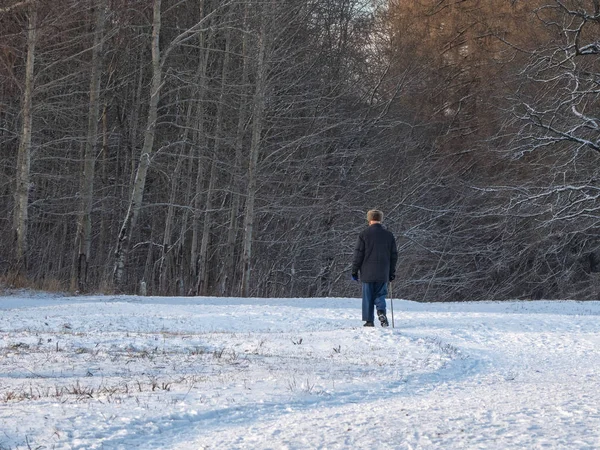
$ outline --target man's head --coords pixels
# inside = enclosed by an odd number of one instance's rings
[[[382,222],[383,218],[383,214],[380,210],[372,209],[374,210],[369,210],[367,213],[367,220],[369,224]]]

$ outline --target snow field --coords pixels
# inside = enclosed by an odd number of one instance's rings
[[[394,300],[396,329],[362,328],[359,299],[250,299],[218,298],[61,297],[21,294],[0,298],[0,449],[54,448],[59,449],[243,449],[366,448],[413,449],[600,449],[600,352],[599,302],[534,302],[426,304]]]

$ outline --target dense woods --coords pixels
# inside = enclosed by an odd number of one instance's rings
[[[365,211],[376,206],[384,211],[386,226],[397,235],[400,256],[394,294],[405,298],[430,301],[527,298],[598,298],[600,259],[598,230],[600,183],[600,117],[596,117],[599,100],[600,2],[596,0],[378,0],[60,0],[0,0],[0,275],[5,285],[28,285],[85,292],[113,292],[179,295],[310,296],[359,295],[348,274],[357,232],[366,225]]]

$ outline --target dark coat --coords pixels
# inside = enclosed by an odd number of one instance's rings
[[[357,274],[360,270],[360,280],[363,282],[386,282],[391,281],[395,278],[396,264],[398,256],[396,242],[392,233],[384,228],[381,224],[376,223],[371,225],[360,233],[358,239],[354,252],[352,268],[352,274]]]

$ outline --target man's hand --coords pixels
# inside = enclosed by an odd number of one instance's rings
[[[389,277],[389,282],[391,282],[395,280],[395,274],[391,274]]]
[[[352,273],[352,280],[358,282],[359,280],[358,273]]]

